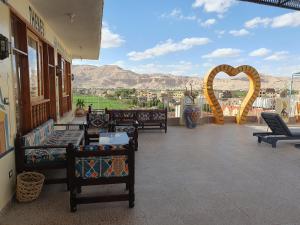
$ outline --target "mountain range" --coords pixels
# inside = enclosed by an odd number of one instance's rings
[[[202,88],[203,82],[203,77],[189,76],[180,76],[169,74],[162,74],[158,73],[152,74],[140,74],[129,70],[123,69],[118,66],[111,65],[99,66],[101,67],[86,65],[75,65],[73,68],[73,73],[75,77],[73,84],[73,88],[124,88],[147,89],[155,89],[159,90],[168,89],[182,89],[192,84],[194,89],[198,89]],[[236,77],[226,77],[216,78],[214,82],[214,88],[218,90],[249,90],[249,81],[245,74],[242,74]],[[271,88],[280,89],[289,88],[291,79],[290,77],[282,77],[260,74],[261,78],[261,88]],[[299,90],[300,86],[300,82],[294,82],[294,89]]]

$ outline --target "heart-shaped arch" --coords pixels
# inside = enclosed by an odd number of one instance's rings
[[[235,76],[240,73],[244,73],[248,76],[250,83],[248,92],[240,107],[240,109],[236,117],[236,121],[238,124],[242,124],[246,122],[247,115],[252,105],[259,94],[261,85],[260,81],[260,77],[256,69],[252,67],[247,65],[243,65],[236,68],[229,65],[224,64],[218,66],[214,68],[208,73],[204,79],[204,93],[206,97],[211,108],[215,118],[215,122],[218,124],[224,124],[224,117],[222,109],[214,93],[213,87],[213,83],[214,79],[219,72],[223,72],[231,76]]]

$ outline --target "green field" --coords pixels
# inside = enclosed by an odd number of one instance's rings
[[[76,95],[74,95],[73,98],[73,104],[76,106],[77,99],[83,99],[85,103],[85,107],[87,108],[90,104],[92,104],[94,109],[102,109],[106,108],[111,109],[128,109],[134,107],[134,106],[125,102],[125,100],[113,99],[109,99],[101,97],[95,96]]]

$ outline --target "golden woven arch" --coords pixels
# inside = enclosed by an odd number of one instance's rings
[[[213,86],[213,82],[215,77],[219,72],[223,72],[231,76],[235,76],[240,73],[244,73],[248,76],[250,83],[248,92],[240,107],[239,113],[236,117],[236,121],[238,124],[242,124],[246,122],[247,115],[252,105],[259,94],[261,85],[260,77],[256,69],[252,67],[247,65],[243,65],[236,68],[229,65],[224,64],[218,66],[214,68],[205,76],[204,81],[204,94],[206,97],[211,108],[215,118],[215,122],[218,124],[224,124],[224,117],[222,109],[214,93]]]

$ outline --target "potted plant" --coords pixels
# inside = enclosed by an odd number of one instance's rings
[[[77,99],[76,108],[77,106],[75,113],[76,116],[79,117],[84,116],[85,114],[85,109],[84,111],[85,104],[83,99]]]

